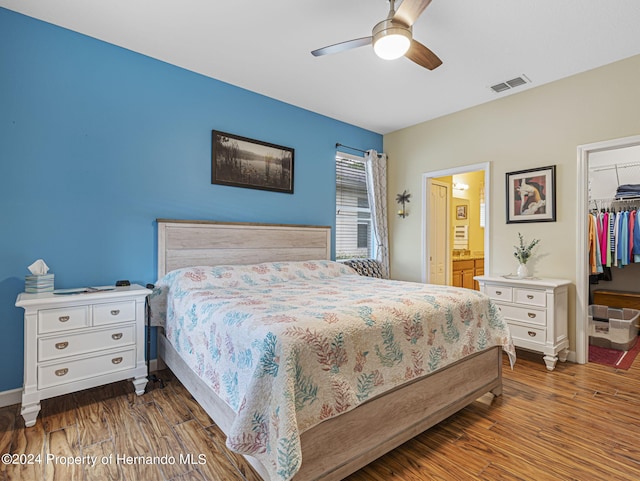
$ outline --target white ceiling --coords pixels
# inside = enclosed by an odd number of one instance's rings
[[[387,0],[202,0],[0,0],[1,6],[288,103],[383,134],[534,87],[640,53],[640,0],[434,0],[414,25],[414,38],[433,50],[445,63],[432,72],[406,59],[387,61],[377,58],[370,46],[315,59],[309,51],[334,43],[370,35],[372,27],[388,15]],[[524,74],[533,82],[498,95],[488,87]]]

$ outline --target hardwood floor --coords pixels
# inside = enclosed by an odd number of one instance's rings
[[[595,364],[581,365],[559,362],[555,371],[548,373],[539,355],[519,351],[519,359],[513,371],[504,363],[504,393],[490,405],[478,401],[349,477],[348,481],[497,480],[640,480],[640,361],[636,360],[627,372]],[[25,428],[18,405],[0,408],[0,452],[14,454],[16,464],[0,464],[0,480],[38,481],[42,480],[215,481],[256,481],[260,479],[242,457],[226,449],[223,434],[171,373],[167,369],[157,374],[167,382],[163,390],[156,384],[142,397],[135,396],[130,382],[121,382],[44,401],[42,411],[34,428]]]

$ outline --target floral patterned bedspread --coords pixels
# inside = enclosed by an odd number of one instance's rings
[[[174,270],[158,281],[151,302],[153,324],[164,325],[166,337],[192,368],[238,415],[227,438],[227,446],[237,452],[254,456],[262,462],[273,480],[287,481],[296,473],[301,463],[300,434],[322,421],[350,410],[369,399],[401,384],[439,369],[471,353],[498,345],[515,361],[515,351],[507,326],[497,308],[485,294],[465,289],[362,277],[349,267],[330,261],[272,263],[244,266],[196,267]]]

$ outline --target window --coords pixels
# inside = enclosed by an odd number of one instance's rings
[[[368,200],[364,159],[340,153],[336,158],[336,259],[367,258],[372,257],[373,234],[371,222],[371,213]]]

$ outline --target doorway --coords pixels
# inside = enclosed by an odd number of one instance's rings
[[[577,172],[578,182],[576,206],[577,208],[576,291],[576,362],[583,364],[588,361],[589,338],[588,314],[589,298],[589,270],[588,261],[589,257],[588,220],[587,213],[589,209],[589,157],[593,154],[640,146],[640,135],[578,146],[577,151]]]
[[[452,214],[447,217],[446,227],[442,222],[438,222],[438,210],[435,205],[436,200],[432,198],[432,186],[439,183],[438,178],[467,174],[480,171],[484,171],[483,184],[483,194],[484,205],[482,209],[482,221],[484,228],[475,235],[483,236],[483,269],[490,269],[489,255],[490,249],[489,241],[490,237],[490,163],[488,162],[429,172],[422,174],[422,201],[423,205],[422,234],[422,281],[426,283],[439,283],[443,276],[445,280],[445,284],[451,285],[452,279],[451,261],[454,244],[452,240],[456,237],[453,229],[462,222],[450,221],[455,214],[451,205],[447,206],[447,211]],[[440,263],[443,238],[446,239],[446,260],[444,276],[439,273],[440,268],[434,262]],[[447,195],[447,200],[455,198],[455,190]],[[461,207],[465,202],[459,201]],[[478,197],[478,206],[481,201]],[[457,218],[462,217],[467,214],[461,215]]]

